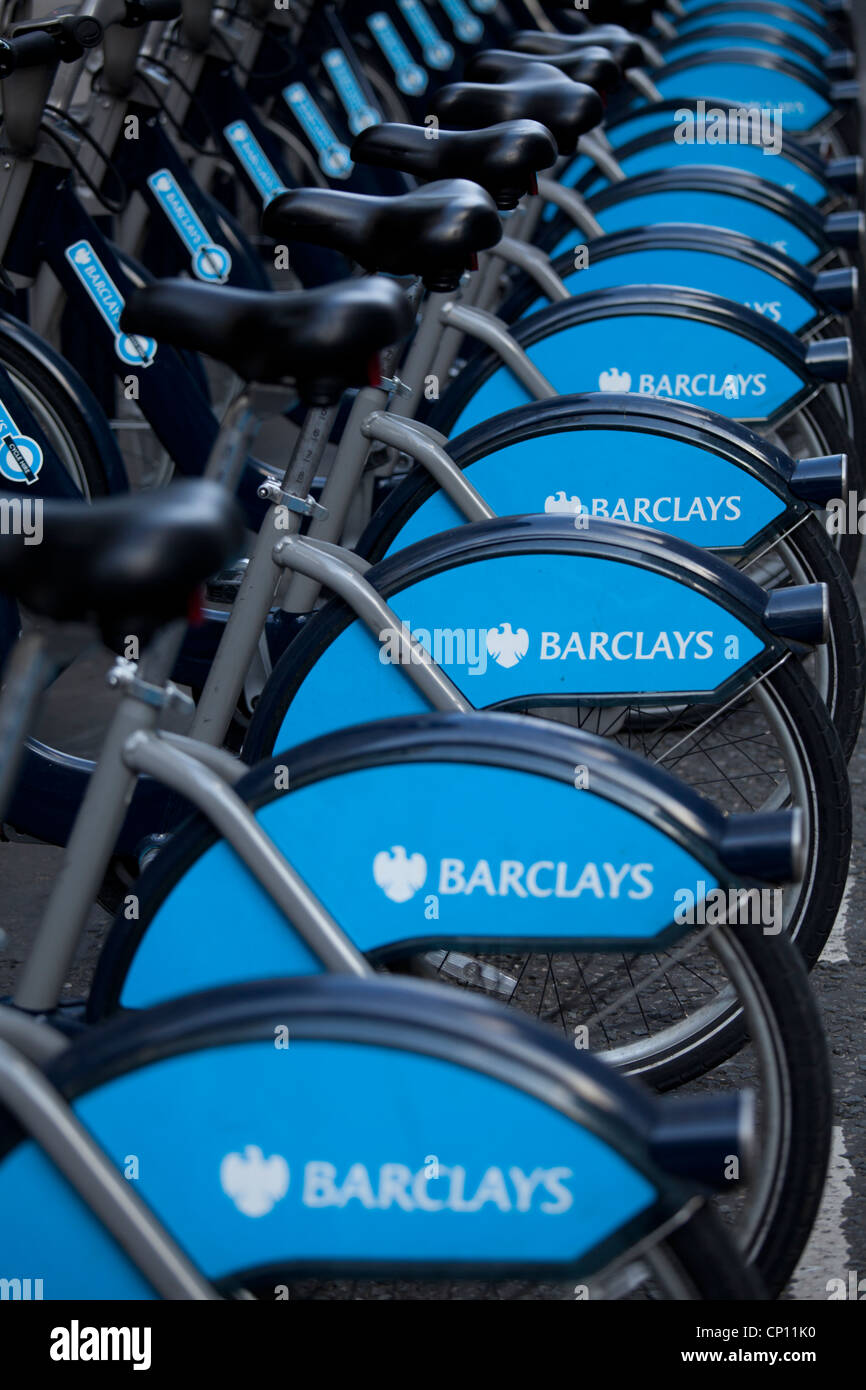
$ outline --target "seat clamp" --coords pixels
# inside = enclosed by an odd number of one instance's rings
[[[273,505],[281,505],[291,512],[306,516],[324,519],[328,516],[328,509],[315,500],[311,495],[303,498],[285,491],[281,488],[279,483],[269,478],[257,488],[257,496]]]
[[[151,707],[176,713],[190,722],[195,713],[195,702],[170,680],[163,687],[144,680],[137,675],[137,662],[118,656],[106,676],[106,682],[110,688],[122,689],[124,693]]]

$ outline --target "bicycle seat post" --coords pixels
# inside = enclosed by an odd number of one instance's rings
[[[271,504],[263,520],[238,593],[207,677],[191,730],[191,736],[216,745],[221,743],[230,722],[258,644],[260,632],[276,595],[282,571],[273,558],[273,550],[278,541],[299,530],[309,489],[325,451],[340,405],[324,405],[309,409],[281,484],[275,482],[263,485]]]
[[[310,538],[336,543],[340,541],[352,501],[359,487],[372,445],[362,429],[364,420],[374,411],[387,409],[389,398],[384,385],[361,387],[354,400],[339,442],[337,455],[326,480],[320,499],[322,509],[310,518],[307,534]],[[283,611],[292,614],[305,614],[311,612],[321,592],[320,583],[301,574],[286,571],[276,593]],[[380,357],[383,378],[396,377],[398,346],[384,349]],[[418,278],[407,292],[407,302],[415,309],[423,294],[423,283]]]

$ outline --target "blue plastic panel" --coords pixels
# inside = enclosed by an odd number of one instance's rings
[[[695,403],[731,418],[757,421],[769,418],[802,390],[801,378],[788,366],[749,339],[696,319],[636,314],[592,320],[553,332],[527,349],[528,355],[559,393],[605,390],[654,395]],[[517,405],[530,401],[529,394],[506,367],[499,367],[478,389],[453,425],[452,436]]]
[[[802,295],[783,281],[762,268],[708,250],[654,249],[629,251],[594,261],[590,252],[590,265],[564,279],[573,296],[608,288],[638,284],[666,284],[699,289],[735,300],[795,333],[815,319],[815,307]],[[546,307],[549,301],[540,296],[521,316],[526,317]],[[580,244],[575,233],[575,245]]]
[[[717,881],[690,853],[631,811],[595,796],[592,790],[510,769],[470,764],[414,763],[361,770],[321,781],[274,801],[256,813],[261,825],[359,948],[368,953],[422,938],[475,944],[496,951],[509,937],[520,941],[566,939],[578,950],[582,941],[651,940],[670,927],[683,888],[700,900]],[[260,891],[223,841],[199,858],[159,908],[139,946],[121,995],[124,1007],[144,1007],[192,991],[245,980],[315,973],[321,968],[267,896]],[[339,843],[339,866],[323,848],[335,828]]]
[[[702,16],[698,9],[692,16],[677,22],[676,27],[679,34],[684,36],[706,26],[753,24],[767,26],[783,34],[790,34],[813,47],[820,54],[826,54],[832,49],[828,40],[791,16],[770,15],[750,7],[748,3],[730,3],[729,12],[718,12]],[[787,0],[787,9],[794,8]],[[813,10],[812,17],[816,17]]]
[[[123,1171],[132,1155],[139,1161],[135,1187],[210,1279],[290,1260],[510,1260],[518,1264],[573,1263],[652,1204],[657,1193],[645,1177],[609,1145],[537,1099],[477,1072],[435,1058],[378,1047],[290,1039],[285,1051],[268,1042],[231,1045],[169,1058],[112,1081],[76,1101],[75,1111]],[[4,1272],[39,1270],[45,1299],[132,1299],[153,1297],[128,1261],[34,1146],[26,1143],[0,1164],[0,1197],[4,1211]]]
[[[803,265],[807,265],[817,257],[820,249],[813,238],[787,218],[755,201],[721,192],[706,192],[688,189],[673,189],[629,197],[594,213],[606,233],[666,223],[685,222],[723,229],[728,228],[765,243],[788,255]],[[581,238],[575,228],[558,244],[552,255],[572,250]]]
[[[759,145],[746,143],[726,144],[691,143],[677,144],[673,136],[677,126],[672,122],[668,140],[621,158],[622,168],[629,177],[648,172],[687,165],[716,166],[723,168],[740,170],[780,186],[802,198],[812,206],[821,203],[827,195],[827,190],[819,180],[780,153],[766,152]],[[585,191],[590,195],[607,186],[608,181],[600,174]],[[767,130],[768,143],[772,140],[772,130]]]
[[[594,515],[655,527],[692,543],[711,548],[743,548],[785,509],[780,498],[743,470],[698,446],[647,432],[596,429],[550,434],[508,445],[471,464],[465,471],[469,480],[500,516],[534,512],[573,515],[583,509]],[[460,524],[462,516],[448,496],[439,490],[420,505],[395,538],[388,553]]]
[[[757,67],[743,61],[720,61],[708,56],[704,61],[696,61],[685,70],[671,74],[662,72],[655,75],[656,85],[663,97],[677,97],[733,100],[741,105],[781,109],[785,126],[790,131],[809,130],[827,117],[832,109],[824,97],[806,82],[785,72]]]

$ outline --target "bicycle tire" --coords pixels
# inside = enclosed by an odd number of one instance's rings
[[[0,333],[0,357],[16,383],[20,383],[31,397],[39,413],[39,422],[49,435],[61,462],[86,498],[105,496],[125,484],[124,470],[107,421],[94,397],[72,366],[42,343],[38,354],[27,347],[22,326],[12,323]],[[72,469],[65,458],[70,451],[74,456]]]

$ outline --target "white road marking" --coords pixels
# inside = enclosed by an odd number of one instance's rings
[[[847,1279],[851,1263],[851,1252],[842,1228],[843,1207],[851,1194],[850,1179],[855,1172],[848,1158],[842,1126],[834,1126],[832,1147],[827,1179],[820,1208],[809,1240],[788,1289],[789,1295],[796,1300],[827,1300],[827,1282],[832,1279]]]
[[[819,963],[828,964],[846,963],[850,960],[847,948],[847,930],[851,892],[857,880],[852,874],[847,881],[835,923],[819,959]]]

